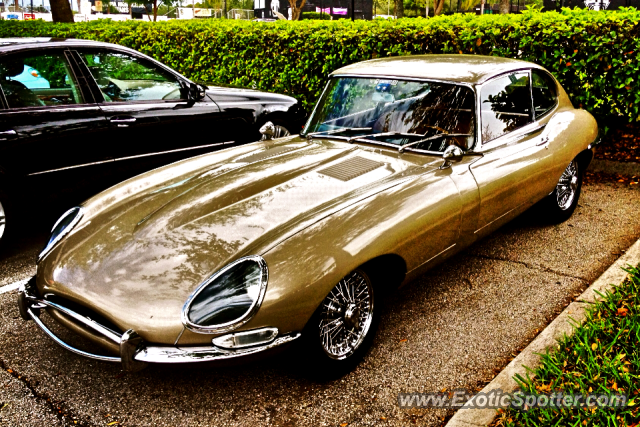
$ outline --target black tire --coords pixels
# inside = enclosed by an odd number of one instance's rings
[[[356,269],[340,280],[320,305],[306,326],[301,338],[302,350],[305,354],[307,374],[317,379],[325,380],[332,380],[340,377],[353,370],[368,352],[374,339],[379,322],[380,312],[380,303],[375,300],[375,285],[363,269]],[[326,333],[333,324],[332,334],[336,341],[344,346],[334,345],[328,342]],[[344,294],[347,287],[357,292],[347,291],[361,297],[358,299],[352,298],[350,302]],[[353,307],[360,304],[357,308]]]
[[[10,205],[9,199],[5,191],[0,187],[0,251],[5,249],[11,236],[11,231],[15,226],[12,214],[12,209]]]
[[[579,162],[576,157],[567,167],[563,173],[553,192],[545,199],[544,208],[547,220],[552,223],[560,223],[565,221],[571,217],[577,206],[581,192],[583,175]]]

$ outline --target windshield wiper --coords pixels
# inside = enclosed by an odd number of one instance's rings
[[[387,132],[371,134],[364,135],[354,136],[348,139],[349,144],[350,143],[357,140],[362,139],[366,141],[379,142],[375,140],[370,139],[366,139],[374,137],[375,138],[387,136],[415,137],[416,136],[420,137],[424,136],[423,134],[407,133],[397,132],[393,131],[391,132]]]
[[[440,138],[457,137],[461,137],[465,136],[468,137],[473,135],[469,134],[466,134],[440,133],[442,134],[437,134],[430,137],[426,138],[406,144],[399,147],[399,152],[402,152],[401,153],[407,148],[411,146],[417,145],[421,143],[435,140]]]
[[[323,131],[319,131],[305,134],[304,137],[309,138],[318,135],[330,135],[343,132],[356,131],[365,131],[372,130],[372,128],[370,127],[357,128],[353,127],[354,128],[344,127],[346,128],[335,129]]]

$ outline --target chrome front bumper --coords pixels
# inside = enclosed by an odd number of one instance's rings
[[[36,297],[33,291],[33,279],[28,283],[20,288],[18,302],[21,316],[26,320],[32,320],[52,339],[58,344],[69,351],[88,358],[109,362],[121,363],[125,371],[133,372],[144,368],[149,363],[161,363],[174,364],[226,360],[256,354],[290,342],[298,338],[300,333],[287,334],[278,336],[271,342],[261,345],[234,350],[229,350],[213,346],[184,347],[162,346],[148,346],[137,333],[131,329],[122,334],[114,331],[84,316],[58,304]],[[56,310],[118,345],[120,350],[120,356],[109,356],[90,353],[76,348],[66,343],[52,332],[39,317],[41,309],[51,308]]]

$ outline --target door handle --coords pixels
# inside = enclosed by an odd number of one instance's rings
[[[17,134],[15,130],[6,130],[8,131],[4,131],[0,132],[0,136],[13,136]]]
[[[110,119],[110,122],[119,126],[117,127],[128,127],[128,125],[136,122],[136,118],[130,117],[115,117]]]
[[[541,146],[547,144],[549,141],[549,137],[547,136],[543,137],[542,137],[539,143],[535,144],[538,146]]]

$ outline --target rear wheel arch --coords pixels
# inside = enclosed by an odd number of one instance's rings
[[[583,175],[590,164],[594,157],[593,151],[590,149],[585,149],[576,156],[576,159],[579,165],[581,175],[582,174]]]

